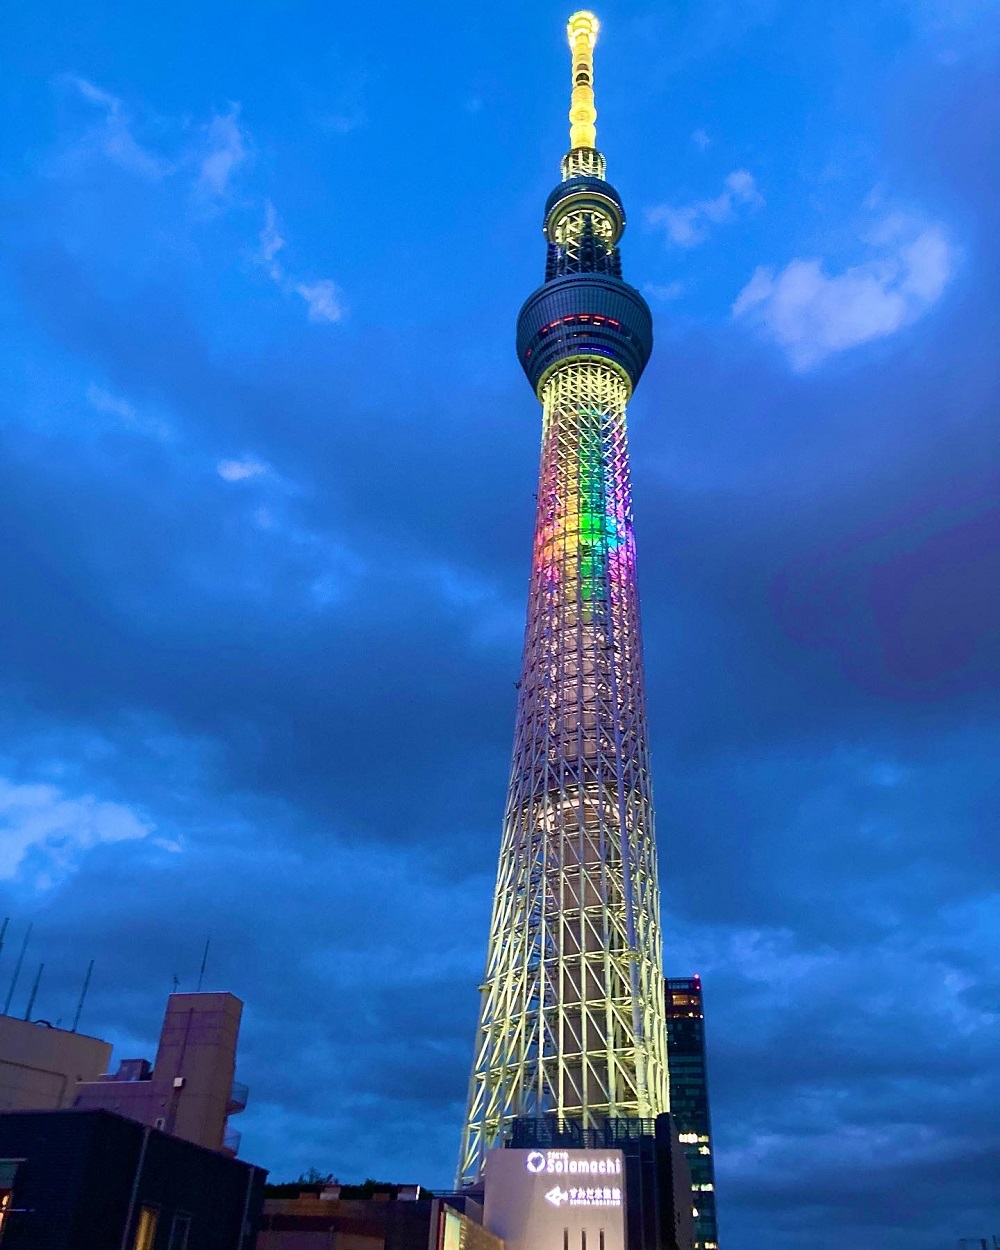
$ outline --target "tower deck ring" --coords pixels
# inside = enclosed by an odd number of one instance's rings
[[[517,346],[518,358],[536,394],[543,379],[558,362],[579,358],[602,359],[624,371],[633,389],[638,382],[652,352],[652,317],[646,302],[637,290],[619,279],[600,274],[574,274],[545,284],[530,295],[520,311],[517,328]]]
[[[548,197],[545,207],[543,230],[547,239],[553,242],[556,225],[570,212],[590,209],[603,213],[612,223],[612,244],[617,243],[624,231],[626,220],[620,195],[612,185],[603,179],[586,175],[578,175],[569,178],[557,185]]]

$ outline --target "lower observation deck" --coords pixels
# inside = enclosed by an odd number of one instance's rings
[[[652,351],[652,318],[646,302],[637,290],[621,280],[602,274],[574,274],[545,283],[529,296],[519,314],[517,329],[517,353],[523,368],[536,392],[543,376],[562,360],[584,357],[595,357],[616,363],[627,375],[633,388],[637,384]]]

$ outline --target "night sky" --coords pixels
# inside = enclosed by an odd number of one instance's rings
[[[228,988],[246,1001],[239,1073],[252,1086],[241,1153],[285,1180],[308,1168],[445,1187],[457,1160],[509,758],[529,561],[541,420],[512,350],[516,310],[543,275],[542,207],[566,145],[568,2],[512,0],[506,6],[177,0],[168,5],[20,1],[6,11],[0,133],[0,914],[13,917],[0,968],[4,997],[24,927],[36,925],[13,1010],[23,1013],[37,963],[46,963],[34,1015],[69,1023],[89,958],[97,964],[81,1027],[114,1042],[117,1058],[151,1054],[172,978],[193,990],[206,937],[212,938],[205,989]],[[722,1250],[933,1250],[1000,1230],[1000,843],[997,838],[1000,593],[998,292],[1000,9],[992,0],[647,0],[604,4],[597,67],[599,141],[631,218],[623,243],[625,274],[651,301],[658,346],[629,412],[665,928],[665,970],[705,982]]]

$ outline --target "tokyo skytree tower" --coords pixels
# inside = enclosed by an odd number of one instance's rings
[[[513,1117],[552,1114],[593,1127],[608,1117],[652,1117],[669,1108],[658,892],[625,408],[652,350],[651,314],[641,294],[622,280],[618,243],[626,223],[621,198],[605,178],[605,159],[596,146],[593,63],[599,21],[590,12],[577,12],[567,24],[572,57],[570,149],[562,160],[562,180],[547,198],[544,220],[547,253],[544,283],[524,302],[517,325],[518,358],[542,406],[542,446],[529,598],[511,770],[459,1175],[462,1184],[474,1180]]]

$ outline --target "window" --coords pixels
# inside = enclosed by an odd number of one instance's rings
[[[158,1209],[148,1206],[143,1206],[140,1210],[133,1246],[133,1250],[152,1250],[155,1241],[158,1219]]]
[[[171,1228],[168,1250],[187,1250],[191,1224],[191,1216],[179,1213],[174,1216]]]
[[[19,1164],[24,1161],[21,1159],[0,1159],[0,1240],[3,1240],[3,1232],[12,1207],[13,1189]]]

